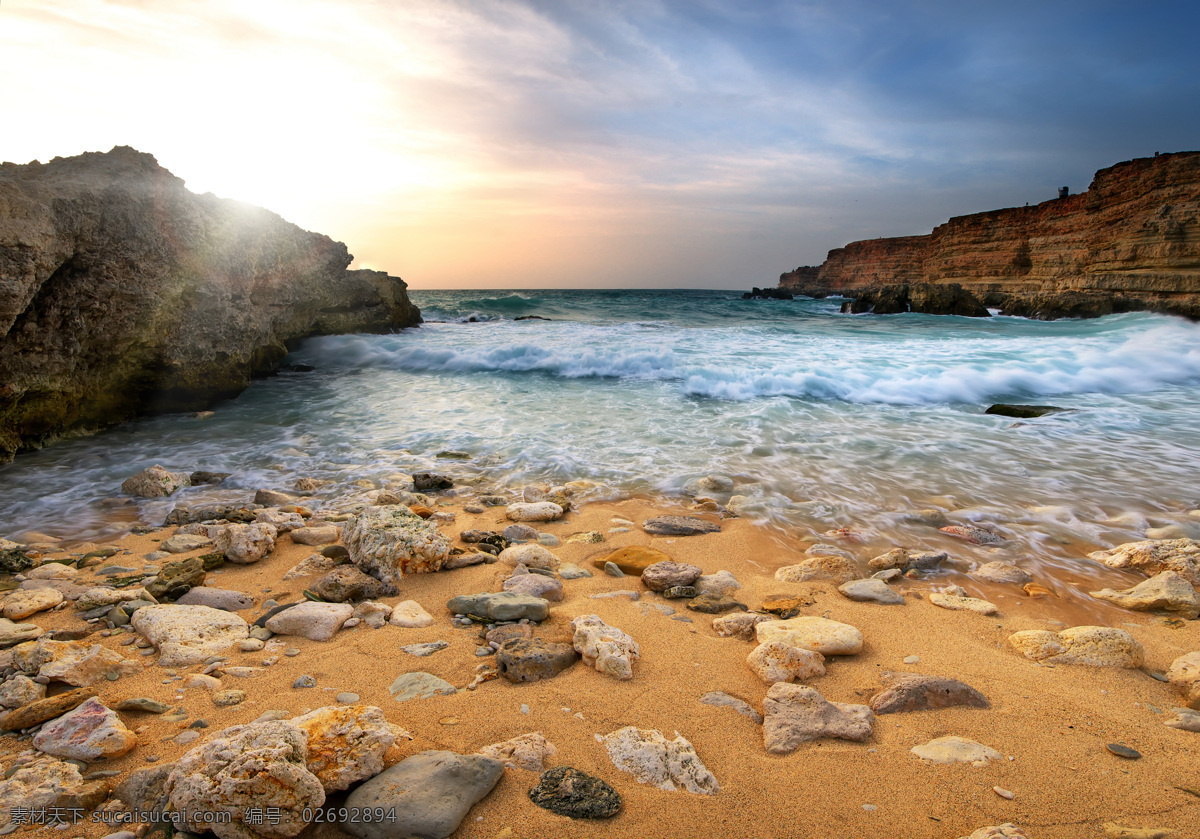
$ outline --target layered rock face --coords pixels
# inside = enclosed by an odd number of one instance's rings
[[[953,218],[927,235],[854,242],[833,251],[815,273],[809,268],[781,274],[779,287],[810,296],[877,294],[879,287],[927,284],[958,284],[988,306],[1009,314],[1041,318],[1101,315],[1119,311],[1150,310],[1200,318],[1200,152],[1184,152],[1128,161],[1097,172],[1087,192],[1030,207],[1012,208]],[[887,298],[908,292],[888,292]]]
[[[118,146],[108,153],[92,153],[40,163],[0,165],[0,461],[61,435],[95,430],[146,413],[200,409],[246,389],[252,378],[273,371],[294,343],[310,335],[382,331],[419,324],[420,312],[407,298],[405,282],[380,271],[346,270],[352,259],[344,244],[301,229],[269,211],[206,194],[195,195],[150,155]]]

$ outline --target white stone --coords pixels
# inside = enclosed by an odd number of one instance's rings
[[[213,545],[212,541],[205,536],[182,533],[176,533],[162,542],[160,546],[161,550],[171,553],[185,553]]]
[[[607,624],[596,615],[583,615],[572,620],[573,646],[581,655],[585,663],[594,667],[598,671],[622,680],[632,679],[632,662],[640,658],[640,647],[631,637],[621,630]]]
[[[398,604],[393,608],[389,618],[389,623],[396,626],[407,628],[421,628],[433,625],[436,621],[420,604],[412,600],[408,600]]]
[[[135,629],[158,649],[160,655],[158,664],[165,667],[187,666],[200,663],[210,656],[222,654],[248,637],[249,629],[247,622],[235,613],[200,605],[160,605],[141,608],[134,612],[131,622]]]
[[[853,626],[828,619],[814,616],[801,616],[786,620],[761,622],[755,626],[756,639],[761,643],[778,640],[826,655],[853,655],[861,651],[863,643],[862,633]]]
[[[692,585],[701,593],[709,593],[719,597],[743,587],[728,570],[720,570],[713,574],[700,576]]]
[[[758,624],[775,621],[774,617],[748,612],[733,612],[713,619],[712,625],[717,634],[723,637],[734,637],[747,641],[755,639],[755,629]]]
[[[8,619],[16,621],[29,617],[38,612],[51,609],[63,602],[64,596],[60,591],[50,588],[40,588],[14,591],[3,603],[3,616]]]
[[[213,539],[216,548],[223,553],[228,561],[238,564],[250,564],[260,560],[274,550],[277,531],[274,525],[263,523],[253,524],[231,524],[223,528]]]
[[[677,732],[674,740],[667,740],[658,730],[648,730],[627,726],[611,733],[601,739],[614,765],[620,770],[632,774],[639,783],[646,783],[667,791],[685,790],[695,794],[714,795],[721,789],[718,781],[702,762],[691,743]]]
[[[180,488],[190,486],[190,480],[188,474],[184,472],[170,472],[160,465],[154,465],[126,479],[121,486],[122,490],[128,494],[140,497],[151,498],[169,496]]]
[[[413,513],[406,507],[398,505],[367,509],[343,526],[342,541],[349,551],[351,561],[366,573],[385,583],[398,586],[401,578],[407,574],[438,571],[450,555],[451,543],[435,526]]]
[[[20,707],[34,701],[39,700],[46,697],[46,687],[24,675],[19,673],[10,677],[0,685],[0,707],[11,709]]]
[[[498,562],[512,566],[523,565],[527,568],[537,568],[547,570],[557,570],[560,566],[560,560],[556,555],[539,544],[533,543],[510,546],[498,555]]]
[[[804,680],[825,674],[824,656],[820,653],[798,647],[781,640],[775,640],[758,645],[747,657],[747,664],[765,683],[790,682],[795,679]]]
[[[337,542],[341,533],[341,529],[334,525],[324,525],[299,528],[291,531],[291,538],[294,543],[309,546],[329,545]]]
[[[304,602],[276,614],[266,621],[266,628],[275,634],[305,637],[310,640],[319,641],[329,641],[348,619],[353,616],[354,606],[348,603],[330,603]]]
[[[983,615],[993,615],[998,613],[998,607],[991,602],[976,598],[940,593],[930,593],[929,600],[932,604],[949,610],[962,611],[968,611]]]
[[[50,562],[28,570],[24,574],[26,578],[36,580],[70,580],[76,577],[79,573],[77,569],[60,562]]]
[[[339,565],[337,560],[325,556],[319,553],[315,553],[306,558],[286,572],[283,577],[285,581],[305,576],[312,576],[326,573]]]
[[[521,522],[549,522],[561,518],[564,512],[562,507],[555,503],[542,501],[531,503],[520,502],[508,505],[506,509],[506,518],[512,521]]]
[[[1166,674],[1170,683],[1178,685],[1189,685],[1200,680],[1200,651],[1185,654],[1175,659],[1168,669]]]
[[[977,767],[984,766],[991,760],[1003,760],[1003,754],[978,742],[955,736],[944,736],[913,747],[909,750],[915,755],[923,759],[942,764],[957,763],[969,763]]]
[[[12,659],[13,666],[27,675],[35,675],[80,687],[85,687],[104,679],[110,674],[125,675],[136,675],[144,669],[139,661],[126,659],[119,654],[100,645],[79,641],[66,642],[40,638],[36,641],[23,644],[13,650]]]
[[[1126,631],[1110,627],[1078,626],[1057,633],[1044,630],[1029,630],[1015,633],[1009,637],[1009,643],[1029,659],[1052,663],[1139,668],[1143,665],[1145,656],[1143,647]]]
[[[298,512],[285,512],[274,509],[265,509],[257,512],[255,518],[256,523],[270,524],[276,528],[277,535],[292,532],[305,527],[305,520]]]
[[[45,753],[63,758],[87,761],[121,756],[132,750],[137,744],[137,736],[125,726],[117,714],[108,708],[96,697],[92,697],[74,709],[44,724],[33,740],[34,747]]]
[[[546,769],[545,761],[557,754],[557,749],[538,731],[517,736],[506,741],[489,745],[480,749],[476,753],[499,760],[525,770],[540,773]]]

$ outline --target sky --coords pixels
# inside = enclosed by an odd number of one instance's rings
[[[1188,2],[837,0],[827,2],[516,0],[0,0],[1,160],[21,163],[128,145],[153,155],[194,190],[250,202],[347,243],[359,266],[387,270],[417,288],[649,287],[738,288],[773,285],[782,271],[823,260],[828,250],[857,239],[925,233],[951,216],[1053,199],[1061,185],[1082,192],[1096,170],[1135,157],[1200,148],[1200,3]]]

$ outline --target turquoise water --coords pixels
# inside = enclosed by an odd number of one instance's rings
[[[1200,504],[1200,325],[1165,316],[1129,314],[1088,321],[1037,322],[1011,318],[971,319],[908,314],[882,317],[840,315],[838,300],[742,301],[738,292],[704,291],[412,292],[427,324],[386,336],[351,335],[310,340],[289,361],[315,366],[309,373],[286,373],[257,383],[206,421],[176,415],[135,422],[91,438],[68,441],[0,467],[0,536],[35,530],[71,538],[104,539],[140,520],[157,523],[173,502],[130,502],[120,497],[120,480],[145,466],[232,471],[231,490],[289,486],[302,475],[346,481],[433,469],[488,487],[517,487],[532,481],[594,480],[600,497],[646,495],[678,498],[696,478],[715,472],[732,477],[741,513],[803,535],[848,526],[880,538],[915,541],[897,514],[930,505],[958,511],[959,518],[989,521],[1052,561],[1070,559],[1073,541],[1112,544],[1167,524],[1200,530],[1200,519],[1186,514]],[[982,414],[997,401],[1052,404],[1075,410],[1021,423]],[[470,452],[470,462],[436,460],[434,454],[447,448]],[[185,490],[184,500],[203,498],[213,490]]]

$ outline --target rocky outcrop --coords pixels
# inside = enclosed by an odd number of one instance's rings
[[[1023,207],[1003,209],[953,218],[927,235],[858,241],[832,251],[816,272],[806,267],[780,275],[780,289],[817,297],[835,294],[858,298],[856,311],[923,311],[958,314],[962,300],[951,300],[947,311],[936,311],[940,299],[919,292],[925,284],[950,287],[957,284],[962,292],[1005,314],[1038,318],[1093,317],[1116,312],[1149,310],[1200,318],[1200,152],[1183,152],[1127,161],[1097,172],[1087,192]],[[914,298],[922,298],[930,308],[919,308]],[[879,307],[881,301],[901,308]]]
[[[201,409],[244,390],[253,378],[272,372],[295,343],[307,336],[353,332],[383,332],[420,323],[419,311],[408,300],[405,282],[380,271],[346,270],[352,259],[345,245],[301,229],[269,211],[206,194],[196,195],[148,154],[118,146],[111,151],[19,165],[0,164],[0,460],[63,435],[88,432],[146,413]]]

